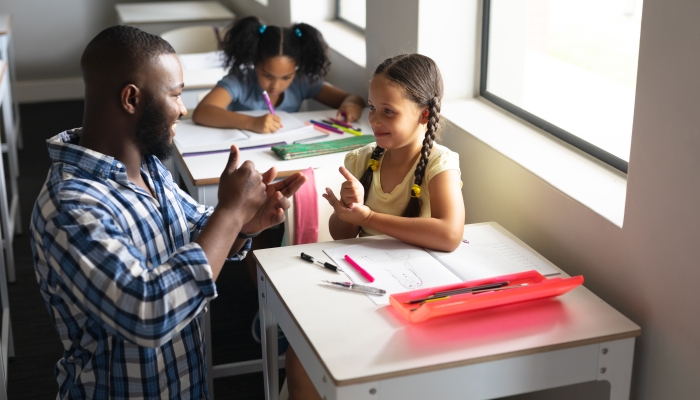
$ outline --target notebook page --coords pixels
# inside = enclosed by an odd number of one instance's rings
[[[466,226],[463,235],[463,241],[455,251],[449,253],[430,250],[428,252],[464,281],[486,278],[533,270],[537,271],[544,276],[551,275],[558,275],[559,271],[543,261],[526,249],[491,226],[487,225],[479,226]]]
[[[307,125],[292,114],[282,111],[276,111],[275,113],[280,119],[283,126],[282,128],[275,132],[270,134],[263,134],[265,135],[280,136],[281,134],[297,130],[303,128],[307,128]],[[237,111],[237,113],[258,117],[269,113],[269,110],[252,110],[248,111]],[[241,131],[252,137],[252,135],[261,135],[255,132],[246,130]]]
[[[177,126],[174,140],[181,153],[183,153],[218,150],[229,148],[231,144],[244,140],[248,140],[249,136],[236,129],[225,129],[206,127],[197,125],[190,120],[182,120]]]
[[[429,254],[422,248],[410,245],[392,238],[373,241],[360,244],[325,250],[324,251],[344,272],[353,283],[375,287],[386,290],[387,294],[382,296],[367,295],[376,305],[389,305],[389,295],[417,289],[462,282],[459,278]],[[344,255],[348,255],[375,279],[371,284],[345,260]]]

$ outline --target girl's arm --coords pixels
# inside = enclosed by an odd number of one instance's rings
[[[446,170],[433,177],[430,183],[429,188],[431,195],[431,218],[410,218],[378,213],[370,210],[367,206],[354,203],[347,207],[342,204],[328,188],[324,196],[335,209],[334,215],[345,223],[361,226],[365,226],[398,239],[407,243],[440,251],[452,251],[457,248],[462,238],[465,215],[458,170]]]
[[[329,230],[331,235],[334,240],[339,240],[353,238],[357,237],[360,230],[360,226],[349,223],[342,220],[338,217],[337,213],[334,212],[331,216],[329,220]]]
[[[338,118],[344,113],[346,118],[346,121],[351,122],[358,120],[361,116],[362,110],[365,105],[364,100],[360,97],[356,95],[350,94],[339,88],[334,86],[325,81],[320,91],[314,98],[316,100],[327,106],[338,110]]]
[[[211,92],[204,97],[193,112],[192,119],[196,124],[219,128],[224,128],[243,129],[261,133],[268,133],[277,131],[281,126],[279,117],[275,115],[267,114],[260,117],[254,117],[226,110],[232,99],[227,90],[221,87],[215,87]]]

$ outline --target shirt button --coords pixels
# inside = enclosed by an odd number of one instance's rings
[[[122,164],[121,163],[117,163],[116,166],[117,168],[121,169],[122,168]]]

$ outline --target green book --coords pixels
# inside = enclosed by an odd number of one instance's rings
[[[305,144],[294,144],[275,146],[271,148],[282,160],[289,160],[320,155],[353,150],[375,141],[374,135],[363,135],[337,140]]]

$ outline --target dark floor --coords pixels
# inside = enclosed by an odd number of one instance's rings
[[[64,130],[80,126],[82,122],[83,101],[73,101],[22,105],[20,106],[24,147],[19,154],[20,173],[19,188],[23,234],[15,237],[14,250],[17,278],[9,287],[11,318],[14,337],[15,357],[8,364],[8,399],[54,399],[58,388],[53,372],[55,364],[62,354],[62,346],[39,293],[34,272],[28,232],[31,211],[35,200],[42,186],[50,164],[45,144],[46,139]],[[257,309],[257,292],[243,263],[233,263],[226,266],[217,281],[219,297],[211,303],[212,321],[213,362],[218,364],[261,358],[261,346],[253,341],[250,331],[252,319]],[[264,399],[262,372],[235,377],[221,378],[214,380],[214,392],[218,399]]]

